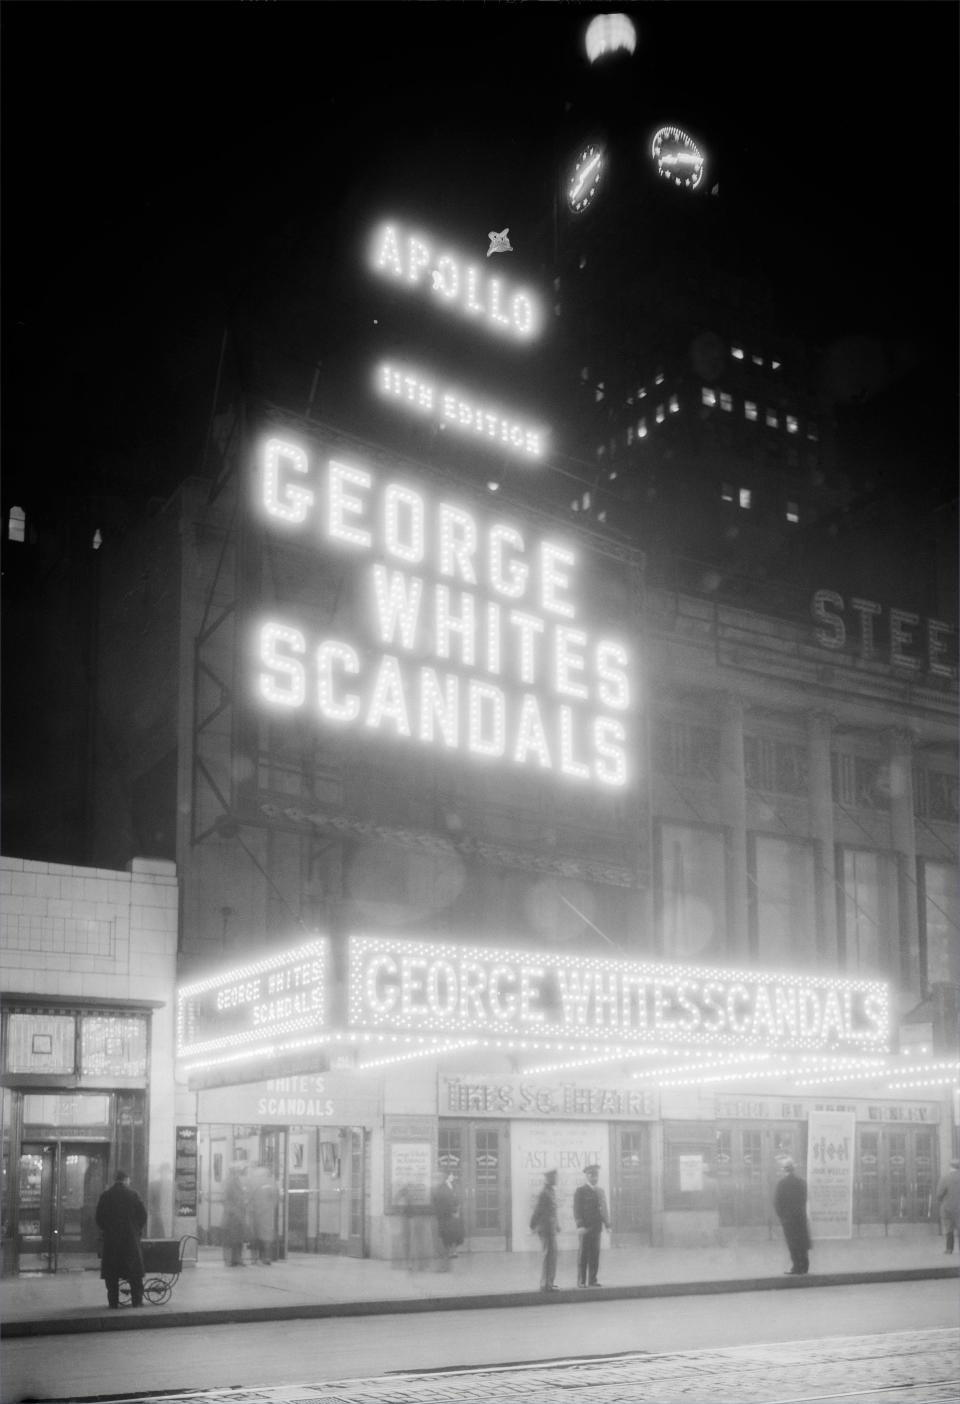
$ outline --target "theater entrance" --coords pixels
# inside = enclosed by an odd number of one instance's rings
[[[95,1266],[99,1236],[95,1216],[98,1199],[105,1189],[109,1146],[56,1140],[22,1142],[18,1164],[16,1238],[20,1272],[54,1272],[68,1265],[79,1268]]]

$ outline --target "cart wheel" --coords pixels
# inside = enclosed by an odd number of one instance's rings
[[[125,1305],[129,1305],[131,1298],[131,1292],[129,1284],[124,1278],[119,1282],[119,1288],[118,1293],[120,1302]]]
[[[161,1278],[156,1277],[147,1280],[144,1284],[144,1296],[153,1305],[165,1304],[172,1295],[172,1286]]]

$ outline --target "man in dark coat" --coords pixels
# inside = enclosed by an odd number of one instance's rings
[[[809,1253],[811,1242],[807,1217],[807,1187],[805,1181],[796,1175],[793,1159],[786,1159],[782,1164],[783,1174],[775,1189],[774,1208],[781,1223],[792,1262],[792,1269],[786,1270],[788,1275],[805,1275],[809,1269]]]
[[[557,1262],[558,1215],[556,1195],[557,1169],[551,1169],[546,1172],[544,1185],[541,1190],[530,1221],[530,1229],[538,1233],[542,1243],[544,1252],[540,1285],[542,1291],[556,1291],[555,1279]]]
[[[129,1185],[129,1176],[125,1170],[117,1170],[112,1187],[103,1193],[98,1201],[95,1218],[103,1237],[101,1261],[101,1276],[106,1283],[109,1308],[119,1308],[119,1282],[122,1277],[130,1284],[132,1307],[142,1306],[144,1273],[140,1238],[147,1221],[147,1211],[140,1197]]]
[[[598,1183],[600,1169],[596,1164],[585,1168],[586,1183],[578,1187],[575,1193],[573,1205],[574,1217],[579,1236],[578,1269],[578,1288],[601,1286],[597,1279],[602,1229],[611,1227],[605,1193]]]

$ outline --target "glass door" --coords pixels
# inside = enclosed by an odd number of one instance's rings
[[[613,1242],[617,1246],[640,1242],[649,1242],[651,1229],[651,1205],[649,1141],[647,1127],[637,1124],[614,1123],[612,1130],[614,1146],[612,1161],[614,1169],[611,1187],[611,1216],[613,1227]]]
[[[95,1217],[97,1203],[106,1185],[108,1145],[51,1142],[23,1142],[18,1169],[17,1243],[20,1271],[55,1272],[61,1265],[64,1254],[76,1259],[88,1254],[93,1267],[99,1238]]]
[[[508,1198],[508,1122],[482,1120],[473,1122],[445,1121],[440,1122],[438,1146],[438,1167],[442,1173],[452,1171],[456,1178],[456,1188],[461,1197],[466,1248],[474,1250],[503,1249],[507,1247],[509,1213]]]

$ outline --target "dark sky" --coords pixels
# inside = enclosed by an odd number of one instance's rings
[[[930,435],[953,464],[957,381],[957,7],[948,0],[913,3],[659,3],[628,7],[640,33],[637,53],[605,75],[585,62],[580,36],[594,8],[572,4],[438,3],[50,3],[9,0],[0,9],[3,62],[5,492],[79,495],[97,488],[123,496],[165,494],[198,466],[223,327],[268,313],[272,337],[284,341],[282,310],[290,312],[289,352],[307,360],[329,354],[353,313],[342,274],[355,239],[358,254],[369,213],[396,199],[437,231],[510,227],[519,250],[545,212],[552,155],[617,97],[615,120],[642,138],[665,121],[684,126],[703,142],[722,199],[742,213],[746,255],[776,278],[785,319],[820,345],[857,333],[879,339],[908,365],[909,408],[889,411],[904,436]]]

